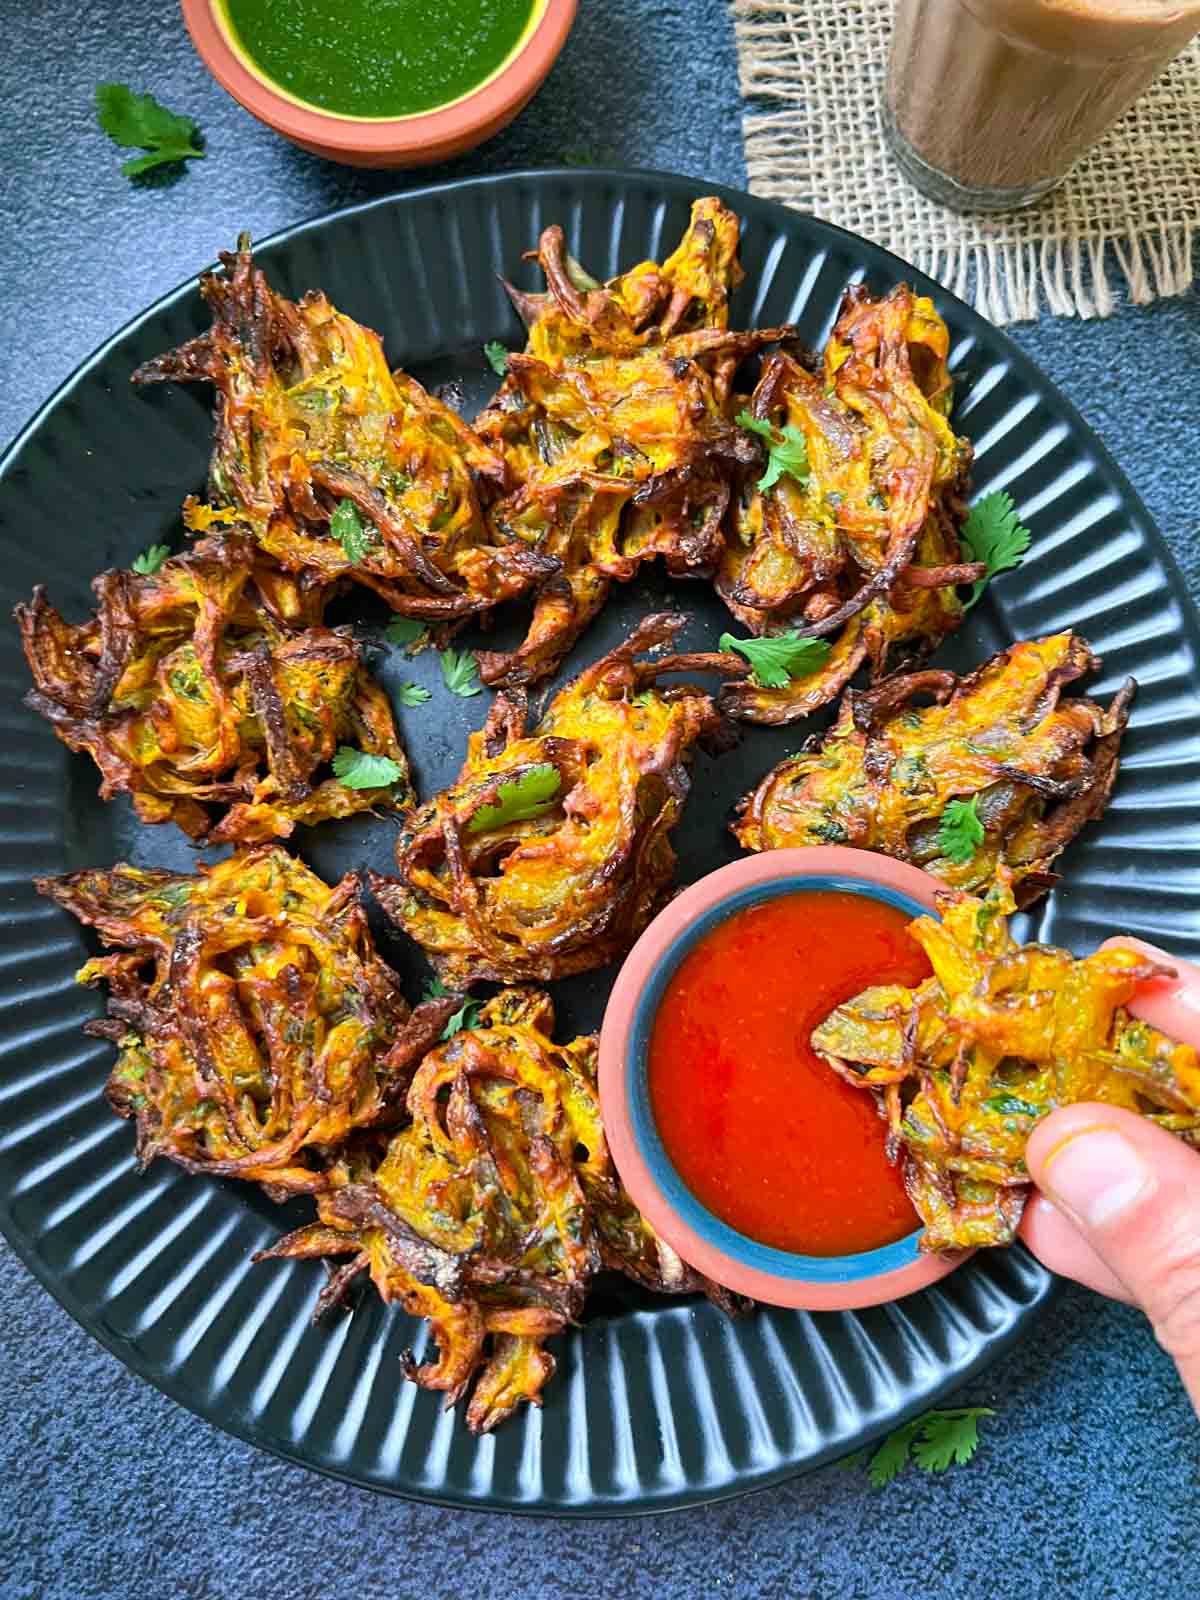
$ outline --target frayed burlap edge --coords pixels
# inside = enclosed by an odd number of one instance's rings
[[[1162,77],[1105,141],[1081,161],[1064,186],[1036,207],[1000,217],[958,214],[917,194],[900,174],[884,144],[879,104],[891,10],[889,0],[733,0],[742,93],[751,102],[742,118],[750,191],[791,205],[870,238],[937,280],[996,324],[1035,319],[1045,311],[1061,316],[1106,317],[1116,309],[1119,283],[1137,306],[1186,292],[1195,281],[1194,246],[1200,215],[1200,45],[1194,46]]]

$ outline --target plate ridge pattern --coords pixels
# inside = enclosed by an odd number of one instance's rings
[[[182,842],[137,829],[124,806],[100,807],[89,772],[16,704],[28,683],[13,629],[0,630],[1,715],[12,742],[0,787],[0,888],[8,937],[0,972],[0,1224],[29,1266],[79,1321],[136,1371],[211,1421],[286,1457],[367,1486],[451,1504],[585,1515],[660,1510],[760,1487],[855,1448],[967,1381],[1020,1333],[1049,1291],[1048,1277],[1022,1250],[977,1259],[942,1285],[895,1306],[840,1317],[762,1311],[728,1326],[708,1303],[619,1303],[555,1343],[560,1366],[542,1412],[526,1410],[485,1441],[401,1378],[400,1352],[429,1353],[425,1329],[364,1296],[333,1326],[308,1326],[321,1269],[307,1262],[249,1266],[250,1253],[289,1224],[246,1188],[158,1171],[135,1177],[130,1132],[115,1125],[100,1092],[105,1052],[85,1048],[76,1029],[100,1003],[72,985],[89,940],[31,892],[29,874],[104,864],[123,856],[184,869],[192,858]],[[1005,486],[1034,530],[1029,563],[995,583],[949,663],[960,668],[1016,637],[1077,626],[1101,657],[1108,692],[1131,670],[1143,681],[1110,817],[1071,847],[1061,888],[1035,912],[1036,935],[1088,951],[1119,925],[1200,956],[1200,717],[1196,622],[1170,557],[1129,485],[1070,406],[1003,335],[883,251],[767,202],[724,192],[745,220],[747,278],[734,318],[796,317],[804,340],[817,345],[831,326],[843,284],[862,277],[879,290],[906,276],[932,295],[949,323],[963,428],[978,442],[977,487]],[[480,342],[519,336],[495,274],[535,286],[521,254],[548,221],[563,220],[575,255],[605,275],[672,244],[702,183],[663,175],[575,171],[484,179],[391,196],[291,229],[259,250],[267,274],[291,295],[315,286],[383,334],[390,357],[433,385],[464,373],[470,405],[488,398]],[[0,464],[0,532],[7,611],[41,577],[68,614],[82,614],[92,573],[178,532],[179,502],[203,485],[207,442],[206,397],[170,387],[137,394],[126,383],[134,365],[194,335],[205,322],[193,285],[182,286],[111,339],[42,411]],[[705,826],[680,842],[684,878],[705,868],[724,808],[783,752],[767,735],[746,742],[732,770],[701,764],[693,805]],[[363,859],[386,869],[389,848],[351,832],[344,846],[316,834],[302,848],[327,876]],[[419,718],[405,723],[424,786],[456,758],[460,728],[422,734]],[[602,989],[564,986],[563,1026],[595,1025]],[[711,596],[662,589],[698,615],[701,643],[720,617]],[[649,604],[639,582],[614,606],[613,637]],[[576,663],[609,646],[604,621],[578,647]],[[451,708],[472,726],[479,708]]]

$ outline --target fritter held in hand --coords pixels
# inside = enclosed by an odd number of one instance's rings
[[[729,419],[730,388],[740,359],[792,332],[786,328],[739,333],[727,332],[729,292],[741,276],[737,261],[738,219],[713,198],[695,201],[688,231],[676,252],[662,266],[648,261],[602,286],[568,257],[561,227],[547,228],[537,254],[549,287],[544,296],[510,292],[529,329],[527,351],[509,356],[507,377],[493,405],[476,420],[477,429],[507,463],[514,491],[490,506],[488,516],[497,538],[526,542],[556,567],[542,587],[529,635],[516,653],[479,655],[484,681],[511,686],[536,681],[554,670],[575,639],[603,604],[612,580],[631,580],[642,562],[661,556],[674,575],[708,578],[717,567],[734,468],[756,458],[756,447]]]
[[[107,1020],[86,1025],[86,1031],[113,1040],[120,1052],[108,1084],[108,1098],[118,1114],[136,1119],[139,1160],[144,1167],[160,1154],[192,1171],[261,1182],[277,1196],[322,1189],[329,1155],[351,1131],[399,1114],[414,1064],[437,1038],[455,1001],[431,1002],[411,1014],[393,974],[374,950],[353,874],[331,888],[278,846],[241,852],[192,876],[121,866],[37,880],[37,888],[98,932],[115,953],[91,960],[79,971],[78,982],[110,985]]]
[[[925,655],[962,620],[955,585],[978,578],[983,569],[961,561],[958,535],[966,510],[961,498],[973,452],[947,421],[952,389],[947,367],[948,331],[930,301],[901,284],[877,300],[860,284],[849,289],[818,372],[784,351],[769,357],[750,402],[749,413],[779,442],[787,441],[790,467],[760,488],[759,468],[740,475],[741,488],[716,587],[736,616],[756,635],[793,631],[830,638],[833,653],[812,671],[777,689],[749,682],[729,689],[727,703],[732,713],[757,722],[784,723],[799,719],[836,696],[865,660],[877,675],[898,648]]]
[[[949,890],[938,897],[943,921],[925,915],[911,923],[911,933],[929,956],[934,975],[914,990],[892,985],[870,989],[836,1009],[812,1034],[813,1046],[848,1083],[875,1093],[888,1122],[890,1147],[904,1160],[906,1188],[925,1225],[921,1249],[938,1252],[1012,1243],[1028,1193],[1025,1144],[1037,1121],[1061,1105],[1096,1100],[1141,1113],[1192,1143],[1200,1144],[1200,1061],[1194,1048],[1177,1043],[1125,1011],[1139,982],[1169,971],[1131,949],[1107,948],[1080,961],[1055,947],[1015,945],[1004,920],[1015,904],[1004,869],[985,900]]]
[[[922,867],[961,889],[981,890],[991,883],[999,863],[1012,869],[1019,904],[1028,905],[1056,881],[1051,864],[1085,824],[1102,813],[1116,778],[1119,748],[1135,686],[1129,679],[1106,711],[1086,698],[1061,699],[1061,689],[1100,664],[1079,636],[1067,633],[1015,644],[963,679],[939,670],[897,675],[866,692],[847,691],[834,727],[812,749],[783,761],[747,799],[733,832],[752,850],[835,843],[879,851]],[[970,810],[947,835],[950,803]],[[932,705],[914,704],[921,696],[933,696]]]
[[[375,589],[395,610],[434,622],[465,618],[524,590],[549,569],[522,545],[496,548],[485,526],[482,503],[507,485],[505,463],[451,410],[404,373],[390,373],[378,335],[337,311],[319,291],[292,303],[270,289],[243,239],[237,252],[220,256],[225,273],[205,275],[200,286],[215,318],[210,331],[137,369],[135,383],[207,381],[217,389],[216,438],[209,480],[210,506],[189,506],[189,525],[201,532],[217,521],[245,520],[261,546],[290,571],[315,570],[326,578],[347,577]]]
[[[484,728],[470,737],[467,760],[455,785],[418,810],[397,846],[399,879],[371,878],[371,886],[392,919],[423,948],[447,983],[546,981],[603,965],[623,955],[660,907],[670,888],[675,858],[669,836],[689,793],[688,755],[697,740],[714,741],[727,731],[709,695],[691,684],[661,689],[655,682],[662,673],[726,666],[728,658],[685,656],[636,661],[638,652],[668,641],[683,624],[682,616],[658,615],[646,619],[628,640],[555,696],[535,729],[527,734],[525,697],[516,692],[498,696]]]
[[[85,624],[66,624],[39,590],[16,612],[35,686],[25,703],[46,717],[69,748],[90,753],[101,773],[101,796],[128,792],[141,822],[175,822],[196,840],[253,842],[290,834],[297,823],[314,823],[379,806],[406,806],[413,797],[388,698],[362,665],[360,646],[348,630],[319,627],[323,589],[277,571],[241,532],[201,540],[189,553],[166,561],[151,575],[113,570],[96,578],[97,615]],[[341,743],[390,759],[400,774],[394,785],[353,790],[330,776],[317,780]]]
[[[474,1432],[490,1431],[524,1400],[537,1402],[556,1365],[544,1342],[580,1316],[589,1284],[601,1267],[614,1267],[659,1292],[684,1293],[703,1290],[727,1309],[736,1309],[733,1299],[681,1262],[639,1215],[615,1174],[604,1135],[596,1086],[596,1039],[585,1036],[564,1047],[553,1044],[553,1003],[537,989],[508,989],[486,1004],[475,1029],[461,1031],[424,1057],[407,1095],[412,1124],[393,1137],[379,1161],[349,1158],[334,1173],[334,1186],[318,1197],[319,1222],[295,1231],[262,1256],[351,1257],[321,1294],[317,1315],[335,1302],[359,1273],[368,1271],[381,1297],[431,1321],[438,1359],[421,1367],[407,1357],[407,1377],[456,1402],[475,1378],[466,1419]]]

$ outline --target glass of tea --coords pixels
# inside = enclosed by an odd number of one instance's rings
[[[1031,204],[1056,187],[1072,166],[1200,30],[1200,0],[915,0],[898,0],[884,100],[885,133],[904,174],[927,196],[961,210],[999,211]]]

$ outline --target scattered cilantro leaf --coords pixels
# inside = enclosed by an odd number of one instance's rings
[[[908,1462],[910,1447],[920,1427],[920,1420],[908,1424],[888,1435],[870,1457],[867,1468],[871,1486],[877,1489],[885,1487],[893,1480]]]
[[[479,1000],[467,999],[461,1007],[447,1020],[441,1036],[442,1040],[448,1040],[461,1031],[471,1031],[479,1026],[479,1014],[482,1004]]]
[[[972,860],[985,836],[985,829],[978,815],[978,794],[967,801],[951,799],[943,811],[937,839],[938,847],[942,855],[956,865],[963,865]]]
[[[152,575],[158,571],[170,555],[169,547],[164,544],[152,544],[147,550],[136,556],[131,564],[131,570],[137,575]]]
[[[998,490],[986,494],[972,506],[961,534],[964,553],[969,559],[985,563],[987,571],[984,577],[976,581],[963,609],[969,610],[979,599],[988,581],[999,573],[1013,569],[1020,565],[1031,543],[1031,533],[1021,522],[1011,497],[1006,491]]]
[[[395,692],[395,698],[402,705],[406,707],[414,707],[426,703],[431,697],[431,691],[415,682],[404,682],[399,685]]]
[[[979,1418],[995,1415],[991,1408],[965,1408],[954,1411],[934,1411],[927,1414],[919,1433],[911,1445],[914,1463],[924,1471],[932,1473],[945,1471],[953,1464],[965,1465],[972,1459],[979,1445],[978,1426]]]
[[[353,789],[376,789],[385,788],[400,780],[404,775],[402,767],[389,757],[371,754],[343,745],[338,748],[333,758],[332,765],[334,774],[345,787]]]
[[[356,507],[350,499],[343,498],[335,509],[330,520],[330,533],[342,546],[348,560],[353,564],[359,564],[366,556],[371,546],[378,542],[378,537],[373,527],[364,526]]]
[[[1002,1116],[1021,1116],[1033,1118],[1041,1118],[1044,1109],[1013,1094],[1001,1093],[992,1096],[982,1102],[984,1108]]]
[[[953,1464],[965,1464],[971,1460],[979,1445],[978,1426],[980,1419],[996,1414],[991,1408],[971,1407],[948,1410],[934,1410],[927,1412],[888,1435],[870,1457],[867,1468],[872,1487],[881,1488],[890,1483],[911,1459],[921,1470],[932,1473],[945,1471]]]
[[[483,350],[488,362],[498,377],[503,378],[507,375],[508,368],[507,364],[509,352],[503,344],[495,340],[484,343]]]
[[[743,409],[735,418],[738,425],[762,438],[768,445],[768,465],[765,473],[756,486],[762,493],[772,488],[785,473],[801,484],[807,481],[809,470],[806,439],[802,431],[791,425],[778,428],[766,421],[754,417]]]
[[[199,131],[193,119],[172,113],[150,94],[136,95],[126,84],[100,83],[95,90],[96,115],[100,127],[115,144],[123,148],[139,148],[148,153],[122,163],[122,174],[132,179],[165,164],[204,158],[205,152],[199,145]]]
[[[482,1005],[480,1001],[467,997],[460,1008],[449,1017],[440,1036],[442,1040],[448,1040],[461,1031],[471,1031],[479,1026],[479,1014]],[[455,991],[448,990],[439,978],[435,977],[428,982],[421,998],[422,1003],[451,995]]]
[[[793,632],[768,637],[738,639],[727,633],[722,634],[718,642],[721,651],[737,651],[751,663],[753,680],[763,688],[781,688],[793,679],[816,671],[828,661],[832,647],[823,639],[802,637]]]
[[[469,834],[480,832],[540,816],[550,809],[561,788],[561,775],[552,763],[540,763],[530,767],[513,779],[498,784],[495,800],[479,807],[464,830]]]
[[[384,630],[385,639],[398,646],[407,647],[417,643],[426,632],[426,625],[415,619],[394,613]]]
[[[477,664],[473,655],[468,651],[459,651],[449,648],[439,652],[442,673],[446,686],[452,693],[464,698],[472,697],[482,692],[482,685],[479,680]]]

